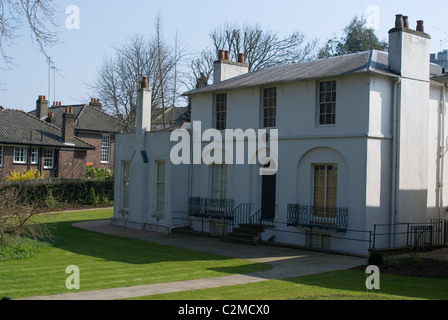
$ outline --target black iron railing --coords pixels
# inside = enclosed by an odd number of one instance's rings
[[[423,250],[431,250],[435,246],[444,246],[448,245],[448,220],[442,219],[431,219],[430,223],[416,223],[398,222],[394,224],[375,224],[373,228],[372,243],[371,249],[398,248],[413,248],[414,251]]]
[[[331,229],[335,229],[342,232],[348,229],[348,215],[349,211],[348,208],[325,208],[313,206],[296,204],[288,204],[287,208],[288,212],[288,225],[291,226],[317,227]]]
[[[251,210],[252,204],[250,203],[243,203],[238,206],[228,214],[227,219],[231,221],[228,224],[228,228],[227,232],[230,233],[236,228],[238,228],[240,225],[248,223],[249,220],[251,215]]]
[[[234,200],[228,199],[213,199],[197,197],[190,197],[188,204],[188,214],[194,216],[209,217],[224,218],[228,216],[234,209]]]

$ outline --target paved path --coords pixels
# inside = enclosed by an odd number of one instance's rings
[[[253,246],[224,242],[214,238],[189,235],[173,234],[163,234],[146,231],[133,230],[112,225],[107,221],[93,221],[74,224],[78,227],[98,232],[136,239],[224,256],[237,258],[262,263],[270,264],[273,269],[244,275],[240,274],[211,278],[129,287],[63,294],[57,295],[26,298],[21,300],[107,300],[129,298],[158,294],[235,285],[258,282],[275,279],[282,279],[337,270],[347,269],[354,266],[365,264],[365,258],[308,251],[267,245]]]

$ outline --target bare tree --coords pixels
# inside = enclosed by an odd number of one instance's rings
[[[214,61],[216,60],[216,54],[215,50],[204,49],[199,55],[191,60],[190,71],[186,80],[185,86],[190,90],[196,89],[207,85],[212,76],[213,72]]]
[[[50,29],[56,26],[54,22],[56,9],[52,0],[0,0],[0,53],[6,65],[11,66],[13,59],[4,52],[5,46],[13,44],[13,40],[19,36],[19,29],[25,28],[30,29],[31,37],[37,44],[40,51],[48,58],[47,47],[53,45],[57,42],[57,34]]]
[[[176,66],[183,57],[183,49],[173,49],[163,38],[160,18],[157,18],[155,24],[155,34],[153,38],[148,38],[140,34],[133,35],[123,44],[113,46],[114,56],[104,58],[102,66],[98,70],[96,82],[90,86],[102,99],[104,108],[121,119],[123,130],[131,133],[135,127],[136,103],[136,93],[142,77],[148,77],[151,85],[152,95],[151,103],[153,110],[160,108],[163,112],[172,102],[177,100],[178,96],[176,86]]]
[[[51,234],[48,229],[44,224],[36,223],[34,221],[35,216],[39,214],[41,208],[45,206],[45,198],[41,201],[37,201],[35,195],[32,195],[24,191],[24,186],[19,184],[17,185],[4,187],[0,188],[0,244],[3,242],[6,236],[29,236],[36,239],[45,237],[46,238],[51,237]]]
[[[226,50],[230,52],[231,58],[235,61],[239,53],[244,53],[250,71],[255,71],[284,64],[297,63],[315,58],[318,41],[314,40],[308,41],[303,33],[297,31],[285,38],[281,38],[276,32],[269,30],[264,30],[258,25],[249,25],[240,26],[232,24],[225,24],[214,29],[210,34],[210,38],[213,44],[213,50],[207,49],[201,52],[200,56],[194,60],[191,66],[192,73],[195,78],[190,80],[190,87],[193,87],[198,79],[205,79],[209,80],[213,72],[213,63],[216,59],[216,52],[219,50]]]

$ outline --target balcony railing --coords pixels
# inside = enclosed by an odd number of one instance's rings
[[[325,208],[313,206],[296,204],[288,204],[288,225],[291,226],[317,227],[327,229],[335,229],[342,232],[346,231],[348,227],[348,208]]]
[[[217,218],[224,218],[228,217],[230,213],[234,210],[234,200],[226,199],[213,199],[197,197],[189,197],[188,210],[189,215],[195,216]]]

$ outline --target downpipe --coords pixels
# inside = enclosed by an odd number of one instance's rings
[[[391,199],[390,222],[390,246],[394,248],[397,242],[397,237],[396,233],[397,229],[398,203],[398,196],[399,180],[398,176],[399,172],[399,137],[400,139],[399,131],[399,121],[400,113],[399,109],[400,103],[400,93],[401,77],[395,80],[393,84],[393,129],[392,152],[392,164]]]
[[[446,147],[445,127],[446,105],[446,84],[441,89],[441,106],[440,113],[441,111],[440,128],[441,132],[439,133],[441,138],[440,139],[441,143],[440,150],[440,174],[438,183],[439,189],[439,219],[444,219],[444,211],[445,211],[443,198],[444,182],[444,164],[446,152],[447,152]]]

